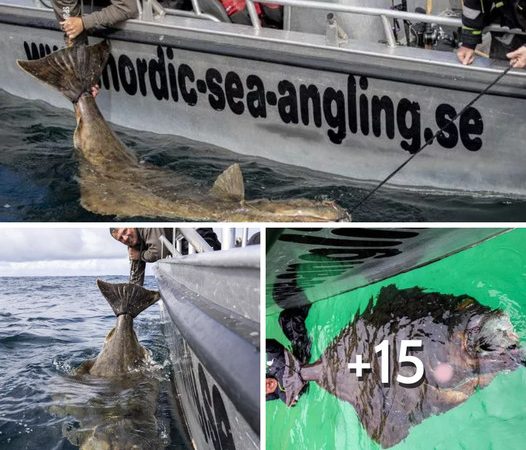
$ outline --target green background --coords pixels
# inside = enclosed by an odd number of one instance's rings
[[[427,290],[456,295],[466,294],[493,308],[499,308],[508,313],[523,346],[526,346],[526,229],[512,231],[429,265],[313,304],[306,322],[313,344],[311,361],[317,360],[328,345],[353,318],[356,313],[363,311],[371,298],[376,297],[381,287],[394,283],[400,289],[419,286]],[[502,372],[485,388],[478,391],[462,404],[440,415],[430,417],[411,429],[407,438],[392,448],[397,449],[486,449],[499,450],[526,449],[526,367],[510,372]],[[381,447],[369,438],[352,406],[328,393],[315,383],[310,383],[309,392],[301,397],[296,407],[288,408],[280,401],[266,402],[266,446],[267,450],[304,449],[376,449]],[[267,338],[275,338],[289,348],[290,344],[278,325],[278,314],[267,315]],[[267,291],[267,297],[271,292],[271,286]]]

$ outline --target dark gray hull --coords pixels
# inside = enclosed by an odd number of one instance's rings
[[[244,248],[197,254],[159,261],[156,276],[163,298],[162,318],[174,368],[176,389],[193,444],[196,449],[259,449],[259,443],[259,298],[259,245]]]
[[[507,231],[503,229],[482,228],[478,229],[360,229],[267,229],[267,245],[270,249],[267,254],[267,286],[274,286],[274,296],[269,296],[267,311],[275,311],[278,303],[280,308],[289,308],[303,305],[325,299],[423,266],[470,247]],[[298,291],[294,289],[297,277],[296,265],[303,263],[304,270],[318,274],[310,279],[309,285]]]

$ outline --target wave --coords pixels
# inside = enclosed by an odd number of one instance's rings
[[[7,336],[1,337],[0,335],[0,345],[9,348],[13,348],[17,346],[22,345],[32,344],[40,346],[46,346],[52,344],[63,344],[73,342],[71,339],[58,338],[56,337],[41,335],[35,333],[25,332],[20,332],[15,334]]]

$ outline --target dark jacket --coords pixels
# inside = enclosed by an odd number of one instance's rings
[[[500,1],[488,0],[464,0],[462,14],[462,34],[461,39],[463,47],[474,48],[482,41],[482,32],[483,28],[495,22],[503,26],[507,26],[511,28],[521,28],[515,12],[516,0],[504,0]]]

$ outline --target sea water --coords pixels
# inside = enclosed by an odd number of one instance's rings
[[[108,405],[108,414],[115,413],[115,403],[125,405],[133,393],[125,391],[118,392],[114,400],[110,399],[107,391],[110,384],[105,380],[74,378],[75,370],[86,360],[96,357],[102,347],[105,338],[116,322],[113,312],[97,287],[95,277],[0,277],[0,449],[76,449],[66,438],[62,429],[74,429],[82,424],[82,420]],[[176,450],[187,450],[179,430],[175,428],[171,398],[173,394],[170,381],[171,367],[162,332],[158,305],[154,305],[135,318],[134,328],[141,344],[150,351],[160,387],[156,414],[158,432],[152,449],[165,448]],[[127,282],[125,277],[106,276],[101,278],[109,282]],[[155,288],[155,279],[147,277],[145,288]],[[75,411],[81,412],[83,417],[75,417]],[[142,429],[131,432],[140,436]]]
[[[522,346],[526,347],[526,230],[522,229],[504,234],[431,264],[352,291],[312,304],[305,324],[313,341],[311,362],[316,361],[341,330],[363,311],[371,299],[376,297],[383,286],[394,284],[400,289],[418,286],[430,292],[458,295],[467,294],[486,306],[501,309],[509,315]],[[526,436],[526,368],[521,366],[518,370],[500,372],[488,386],[476,392],[465,402],[442,414],[430,417],[410,429],[408,437],[392,448],[399,450],[490,450],[520,450],[525,448]],[[351,404],[338,399],[314,383],[310,383],[308,393],[301,396],[295,408],[288,408],[279,400],[266,402],[267,450],[283,450],[380,449],[379,445],[368,436]],[[277,323],[278,314],[267,315],[267,338],[274,338],[291,348]],[[300,266],[298,279],[307,280],[309,275],[301,272]],[[270,286],[267,295],[272,291]]]
[[[77,161],[73,147],[73,132],[76,126],[73,110],[55,108],[43,102],[25,100],[0,91],[0,221],[101,221],[115,220],[114,216],[102,216],[88,212],[80,206],[80,191],[77,178]],[[211,187],[218,175],[231,164],[239,162],[244,175],[247,199],[266,198],[276,199],[307,198],[319,200],[330,199],[351,211],[373,186],[357,186],[347,179],[252,157],[238,155],[211,145],[170,135],[162,135],[112,126],[125,144],[143,161],[173,170],[174,174],[189,177],[199,186]],[[526,221],[526,201],[454,195],[442,195],[419,191],[394,190],[383,187],[352,215],[354,221]],[[152,220],[138,217],[133,220]],[[410,165],[402,170],[412,170]]]

